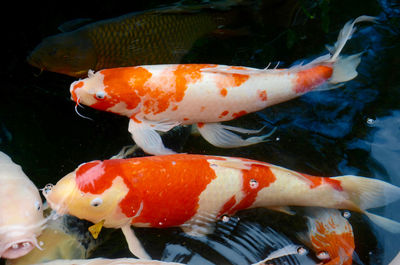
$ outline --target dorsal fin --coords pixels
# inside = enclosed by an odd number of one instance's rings
[[[93,20],[89,18],[80,18],[76,19],[65,22],[58,27],[58,31],[59,30],[64,33],[64,32],[68,32],[73,31],[79,28],[92,22]]]

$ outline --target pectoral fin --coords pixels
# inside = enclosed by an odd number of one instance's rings
[[[128,224],[120,228],[122,231],[128,244],[128,247],[132,254],[139,258],[140,259],[145,259],[150,260],[151,258],[147,253],[133,231],[130,224]]]
[[[128,131],[130,132],[135,143],[147,153],[151,154],[158,155],[174,154],[174,151],[165,147],[162,141],[161,136],[155,131],[157,130],[165,132],[177,125],[176,123],[161,123],[149,122],[145,120],[137,120],[131,119],[129,123]]]
[[[225,148],[230,148],[247,146],[263,142],[276,130],[274,128],[270,133],[260,136],[250,137],[246,139],[241,138],[241,137],[233,132],[254,134],[259,132],[261,130],[252,130],[235,127],[230,126],[226,126],[219,123],[208,123],[197,126],[200,133],[208,142],[218,147]]]
[[[100,234],[102,228],[104,224],[105,220],[103,218],[103,220],[93,225],[88,228],[89,232],[90,232],[94,239],[97,239],[99,234]]]

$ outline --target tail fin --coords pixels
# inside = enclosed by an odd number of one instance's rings
[[[335,84],[348,81],[356,77],[357,73],[356,69],[359,64],[361,60],[361,53],[356,54],[349,56],[339,56],[343,48],[347,42],[352,36],[356,29],[354,26],[356,23],[368,21],[371,22],[376,22],[376,18],[374,17],[364,15],[359,17],[352,21],[348,21],[344,26],[340,32],[337,40],[333,47],[327,49],[333,54],[327,62],[334,62],[332,78],[331,76],[329,83]]]
[[[400,187],[398,187],[383,181],[375,179],[353,176],[342,176],[332,178],[340,181],[343,189],[349,196],[349,202],[354,205],[354,210],[358,210],[367,215],[372,222],[386,230],[393,233],[400,233],[400,223],[365,211],[371,208],[381,207],[400,199]]]
[[[357,23],[367,21],[372,22],[376,22],[376,18],[369,16],[361,16],[352,21],[348,21],[344,26],[340,32],[337,41],[332,47],[326,46],[331,55],[327,54],[319,57],[315,59],[306,65],[307,67],[323,63],[333,63],[333,72],[331,77],[328,82],[331,84],[336,84],[348,81],[356,77],[357,73],[356,69],[359,64],[361,60],[361,53],[356,54],[348,56],[339,56],[342,50],[347,42],[352,36],[356,29],[357,28],[353,26]],[[335,86],[333,87],[329,86],[329,89],[337,87]]]

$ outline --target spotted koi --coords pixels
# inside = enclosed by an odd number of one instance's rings
[[[151,65],[105,69],[97,72],[89,71],[87,78],[73,82],[70,87],[72,100],[102,111],[106,111],[129,117],[130,121],[128,129],[137,145],[150,154],[170,154],[174,152],[164,146],[157,131],[165,132],[176,126],[181,125],[197,124],[197,128],[200,133],[207,141],[216,146],[226,148],[245,146],[263,142],[271,133],[260,136],[255,136],[244,139],[235,133],[256,134],[261,130],[251,130],[224,125],[220,122],[232,120],[242,116],[297,97],[311,91],[322,89],[331,88],[356,77],[357,73],[356,69],[360,61],[360,54],[348,56],[340,56],[341,50],[354,31],[354,24],[363,21],[375,21],[374,17],[362,16],[353,21],[349,21],[340,32],[339,37],[330,54],[319,57],[305,65],[297,65],[288,69],[258,69],[247,67],[205,64]]]
[[[279,210],[289,206],[312,206],[353,210],[364,213],[373,221],[393,232],[400,232],[400,223],[366,212],[366,209],[382,206],[400,198],[400,188],[379,180],[354,176],[326,177],[311,176],[262,162],[240,158],[182,154],[154,156],[126,159],[115,159],[89,162],[81,165],[73,172],[61,179],[54,187],[44,190],[44,195],[51,208],[61,215],[67,213],[94,223],[104,222],[104,227],[122,228],[132,252],[139,257],[148,257],[143,249],[138,253],[138,241],[133,235],[130,226],[159,228],[180,227],[186,232],[193,235],[200,235],[212,232],[214,223],[220,218],[226,215],[232,215],[241,210],[261,207]]]

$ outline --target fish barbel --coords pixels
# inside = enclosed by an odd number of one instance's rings
[[[262,130],[251,130],[223,125],[219,122],[232,120],[249,113],[261,110],[269,106],[283,102],[300,96],[308,92],[320,89],[329,89],[357,77],[356,68],[360,62],[360,54],[348,56],[340,56],[340,52],[354,31],[354,24],[363,21],[375,21],[374,17],[362,16],[349,22],[342,28],[337,41],[329,54],[321,56],[305,65],[297,65],[288,69],[255,69],[255,68],[207,64],[154,65],[105,69],[94,73],[90,70],[87,78],[72,83],[70,87],[71,97],[77,104],[83,104],[99,110],[111,112],[129,117],[130,121],[128,130],[136,144],[149,154],[170,154],[175,152],[164,146],[157,131],[165,132],[178,125],[196,124],[198,131],[207,141],[216,146],[224,148],[240,147],[263,142],[271,134],[243,139],[233,132],[252,134],[258,133]]]
[[[400,188],[379,180],[354,176],[345,176],[326,178],[303,174],[266,163],[240,158],[180,154],[124,159],[115,159],[85,163],[81,165],[73,172],[60,179],[55,186],[45,189],[43,193],[52,209],[61,215],[67,213],[94,223],[104,222],[104,227],[121,228],[125,235],[130,249],[137,257],[149,258],[129,226],[162,228],[171,227],[180,227],[187,233],[194,235],[208,234],[213,231],[213,225],[221,216],[232,215],[240,210],[260,207],[281,210],[288,206],[312,206],[353,210],[366,214],[373,222],[394,233],[400,233],[400,223],[368,212],[367,209],[383,206],[400,198]]]
[[[213,10],[207,5],[204,9],[200,6],[196,8],[165,8],[127,14],[122,16],[88,24],[74,30],[47,37],[34,49],[27,59],[30,64],[40,69],[64,74],[75,77],[81,77],[86,76],[89,69],[96,70],[108,68],[148,64],[173,63],[179,63],[182,58],[189,50],[197,39],[215,30],[219,31],[233,20],[236,10]]]

